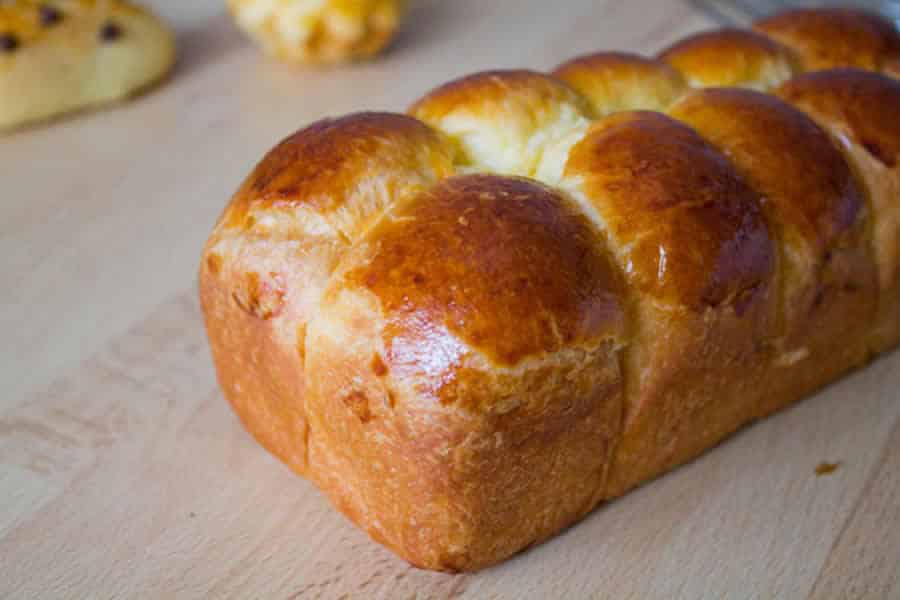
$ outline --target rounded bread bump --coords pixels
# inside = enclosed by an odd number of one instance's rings
[[[745,87],[762,91],[776,87],[793,76],[798,70],[797,59],[789,49],[761,34],[739,29],[723,29],[702,32],[679,41],[662,52],[659,57],[680,72],[692,87]]]
[[[756,22],[753,29],[790,48],[796,53],[804,70],[810,71],[846,67],[876,71],[896,63],[900,55],[900,37],[893,23],[872,13],[850,8],[802,8],[782,12]]]
[[[816,261],[822,261],[827,255],[845,242],[844,237],[847,232],[859,226],[867,212],[863,194],[848,163],[824,130],[802,112],[775,97],[752,91],[733,88],[697,90],[671,108],[669,115],[687,123],[728,156],[743,178],[766,200],[763,206],[781,233],[781,242],[789,245],[797,252],[808,254]]]
[[[394,203],[412,197],[453,173],[452,156],[442,137],[417,120],[392,113],[361,113],[319,122],[280,142],[256,167],[225,210],[206,248],[201,276],[221,286],[223,294],[259,318],[283,317],[275,325],[285,331],[284,340],[296,346],[298,329],[303,329],[336,265],[348,248]],[[266,290],[278,290],[275,300],[285,310],[271,311]]]
[[[873,330],[873,353],[894,347],[900,339],[900,200],[900,123],[895,116],[900,113],[900,81],[881,74],[854,69],[836,69],[805,74],[786,83],[775,92],[778,96],[806,112],[839,141],[865,186],[872,211],[872,245],[879,272],[879,315]]]
[[[620,281],[600,235],[575,204],[549,188],[530,180],[484,175],[468,175],[447,179],[394,210],[373,229],[362,266],[342,275],[346,284],[366,289],[378,299],[389,323],[385,331],[386,365],[397,370],[433,368],[438,357],[447,358],[449,368],[460,359],[437,350],[462,345],[482,354],[490,363],[511,367],[530,357],[539,357],[571,347],[590,347],[622,335],[623,315],[619,297]]]
[[[629,53],[617,52],[600,52],[579,57],[562,64],[553,71],[553,75],[564,81],[588,99],[594,116],[598,118],[621,110],[652,110],[663,111],[688,90],[686,83],[676,71],[663,62]]]
[[[559,79],[540,73],[524,70],[481,72],[450,82],[430,92],[408,109],[410,114],[446,134],[459,148],[460,167],[519,176],[535,176],[548,144],[572,135],[580,135],[589,125],[590,107],[584,98]]]
[[[737,175],[725,157],[684,124],[657,112],[619,112],[595,123],[582,142],[574,147],[564,172],[564,185],[581,193],[606,226],[611,247],[630,282],[645,295],[698,310],[724,303],[743,302],[769,280],[774,267],[774,249],[761,213],[759,196]]]
[[[622,420],[622,386],[618,351],[628,341],[620,279],[598,230],[566,195],[530,180],[490,175],[463,175],[447,179],[390,210],[342,260],[309,327],[306,369],[310,379],[309,417],[315,434],[309,442],[318,480],[338,507],[379,539],[416,565],[444,570],[468,570],[487,566],[573,522],[599,502]]]
[[[630,342],[622,351],[625,388],[623,433],[613,459],[604,498],[614,498],[672,466],[679,465],[725,437],[756,408],[754,386],[768,369],[767,340],[773,336],[776,313],[777,246],[760,207],[762,199],[737,173],[726,157],[688,126],[658,112],[636,111],[615,113],[597,122],[571,151],[560,185],[576,198],[604,231],[627,285]]]
[[[895,118],[900,104],[900,81],[875,73],[857,69],[843,68],[803,74],[787,82],[775,91],[778,96],[803,110],[821,122],[835,128],[868,151],[885,166],[892,168],[900,162],[900,119]]]
[[[762,196],[762,208],[779,250],[779,325],[772,330],[775,370],[790,368],[790,376],[773,377],[761,386],[771,386],[760,403],[759,414],[768,414],[820,385],[823,377],[834,378],[849,367],[863,363],[868,354],[868,339],[858,334],[860,324],[873,322],[878,294],[876,262],[871,252],[870,211],[856,174],[831,137],[807,115],[774,96],[737,88],[715,88],[697,91],[674,106],[669,114],[687,123],[728,156],[738,173]],[[796,362],[793,357],[802,355],[807,359]]]
[[[262,227],[271,221],[259,218],[263,212],[291,214],[299,210],[303,216],[314,215],[311,223],[326,224],[348,240],[354,240],[369,218],[389,205],[455,172],[453,148],[443,136],[418,120],[400,114],[366,112],[317,122],[282,141],[263,159],[248,178],[226,211],[221,222],[226,227]],[[304,225],[291,217],[292,226]]]

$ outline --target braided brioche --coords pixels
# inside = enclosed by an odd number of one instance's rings
[[[900,342],[900,124],[900,84],[891,77],[899,35],[889,23],[859,12],[824,10],[791,12],[759,23],[754,30],[699,33],[651,59],[615,52],[575,58],[548,75],[529,71],[486,72],[461,79],[430,92],[403,114],[363,113],[315,124],[282,142],[257,166],[221,217],[206,247],[200,270],[200,290],[211,346],[223,391],[246,426],[265,447],[322,488],[337,507],[377,539],[417,566],[446,570],[477,569],[495,563],[575,522],[596,506],[698,455],[748,423],[790,404]]]

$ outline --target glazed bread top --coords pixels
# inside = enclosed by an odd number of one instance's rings
[[[663,110],[686,92],[687,88],[684,79],[676,70],[663,62],[633,54],[620,52],[606,52],[578,57],[558,67],[553,74],[582,95],[588,102],[594,116],[598,118],[618,111],[642,109],[651,110]]]
[[[690,128],[662,114],[651,112],[621,112],[599,121],[571,151],[565,169],[565,188],[586,199],[616,249],[617,258],[633,288],[646,297],[698,311],[726,304],[745,301],[768,282],[773,270],[773,247],[759,208],[759,198],[732,169],[725,158]]]
[[[286,139],[267,155],[241,188],[222,217],[211,242],[206,267],[220,277],[238,282],[231,293],[241,308],[261,320],[272,321],[277,338],[291,347],[301,347],[307,320],[315,308],[340,257],[360,238],[372,219],[397,202],[407,200],[453,173],[453,155],[441,136],[418,121],[396,114],[358,114],[337,121],[323,121]]]
[[[204,270],[237,274],[227,279],[243,309],[268,322],[303,355],[307,328],[345,343],[371,344],[372,356],[360,377],[390,377],[403,392],[385,401],[448,407],[465,397],[465,410],[490,413],[516,394],[497,379],[553,365],[552,379],[568,376],[600,348],[625,348],[630,342],[637,303],[649,303],[671,313],[717,311],[739,314],[759,308],[772,295],[779,297],[775,337],[789,335],[792,313],[817,302],[822,272],[833,285],[853,285],[854,266],[869,257],[871,207],[848,158],[848,147],[859,143],[886,165],[895,165],[900,134],[893,123],[898,84],[879,72],[892,73],[899,36],[889,23],[856,11],[796,11],[760,22],[753,31],[729,30],[699,34],[650,59],[622,53],[600,53],[567,62],[550,75],[524,70],[479,73],[441,86],[413,104],[408,115],[365,113],[318,123],[281,142],[257,167],[220,220],[208,244]],[[818,121],[838,119],[846,140]],[[859,67],[873,71],[840,70],[800,75],[808,70]],[[869,119],[855,119],[857,109],[869,112]],[[351,405],[354,381],[345,382]]]
[[[685,75],[689,84],[695,87],[721,86],[726,87],[744,87],[765,91],[782,83],[792,77],[798,69],[797,58],[788,48],[763,35],[749,30],[730,29],[703,32],[680,41],[663,52],[660,58]]]
[[[500,386],[505,391],[499,397],[488,373],[535,368],[547,360],[560,361],[560,354],[575,349],[591,352],[606,342],[622,343],[624,320],[616,271],[605,250],[603,239],[571,201],[557,192],[529,180],[483,175],[466,175],[444,180],[379,221],[367,237],[378,242],[362,244],[347,256],[326,297],[338,304],[340,295],[378,304],[384,325],[377,343],[384,364],[372,366],[384,376],[390,373],[398,388],[413,391],[404,400],[432,398],[445,406],[456,406],[480,412],[494,412],[498,398],[521,396],[527,386],[512,378],[522,389]]]
[[[897,103],[900,99],[900,82],[882,77],[874,73],[851,69],[837,69],[827,71],[806,73],[789,82],[777,91],[778,96],[801,108],[810,114],[828,121],[841,129],[846,136],[857,140],[875,158],[885,166],[891,168],[895,167],[900,156],[900,120],[895,118]]]
[[[829,69],[837,67],[852,67],[876,71],[882,70],[895,73],[900,57],[900,43],[895,26],[889,21],[871,13],[849,8],[832,8],[828,9],[799,9],[783,12],[757,22],[754,29],[793,50],[798,57],[803,68],[808,71]]]
[[[882,289],[889,289],[900,280],[900,205],[896,200],[900,187],[900,124],[896,117],[900,101],[900,81],[862,70],[844,68],[802,74],[788,82],[776,91],[778,96],[803,110],[825,128],[849,150],[853,163],[868,185],[869,199],[877,214],[873,230],[875,245],[879,250],[877,264]]]

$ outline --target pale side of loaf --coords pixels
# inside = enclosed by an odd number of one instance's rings
[[[264,158],[225,211],[206,246],[200,270],[200,292],[213,354],[225,396],[259,442],[325,491],[337,507],[371,535],[417,566],[445,570],[481,569],[554,534],[597,506],[706,451],[739,428],[798,400],[900,342],[900,83],[892,78],[900,48],[895,28],[876,17],[846,9],[790,12],[758,23],[754,31],[707,32],[677,44],[654,59],[614,52],[576,58],[549,75],[528,71],[484,72],[444,85],[415,103],[407,115],[365,113],[317,123],[285,140]]]
[[[228,4],[237,24],[253,38],[269,55],[288,62],[314,64],[329,64],[372,57],[382,51],[393,39],[407,10],[407,0],[228,0]]]
[[[60,115],[122,100],[159,81],[172,67],[175,57],[174,37],[162,22],[145,10],[123,0],[13,0],[0,4],[0,131],[47,120]]]

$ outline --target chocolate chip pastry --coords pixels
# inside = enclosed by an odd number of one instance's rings
[[[743,426],[805,397],[900,342],[900,83],[896,79],[900,41],[893,24],[865,12],[830,10],[796,10],[761,21],[751,29],[702,32],[651,58],[622,53],[601,53],[573,59],[549,74],[523,70],[483,72],[446,84],[414,103],[408,114],[364,113],[319,122],[287,138],[265,157],[234,196],[207,243],[200,269],[200,294],[221,389],[245,425],[262,445],[321,488],[343,514],[413,564],[436,570],[472,570],[496,563],[576,522],[597,506],[701,454]]]
[[[135,94],[162,78],[171,69],[175,56],[174,37],[159,20],[143,9],[122,0],[12,0],[0,3],[0,131],[47,120],[58,115],[114,102]]]

